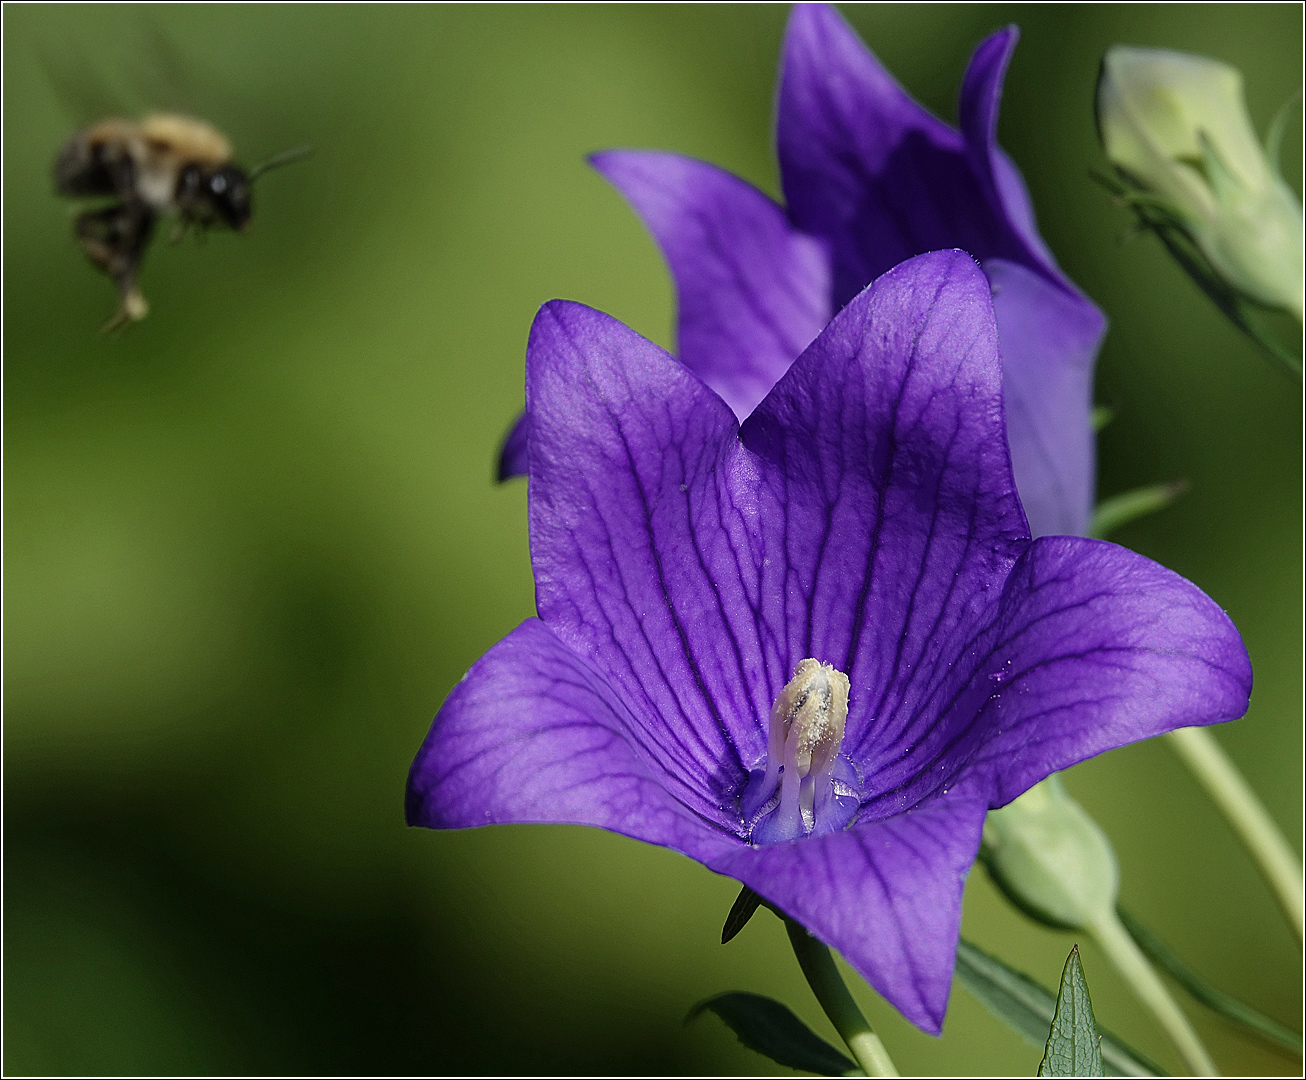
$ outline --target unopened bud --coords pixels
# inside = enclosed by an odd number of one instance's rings
[[[1208,286],[1216,285],[1264,307],[1282,309],[1302,318],[1302,215],[1300,205],[1255,135],[1245,106],[1241,75],[1236,68],[1209,58],[1165,50],[1115,46],[1104,56],[1097,92],[1097,127],[1106,152],[1144,221],[1181,232],[1208,266],[1199,268]]]
[[[1062,929],[1085,929],[1113,917],[1119,889],[1119,872],[1114,852],[1104,833],[1081,806],[1067,794],[1055,773],[1003,808],[989,812],[985,822],[981,859],[994,881],[1015,905],[1042,923]]]

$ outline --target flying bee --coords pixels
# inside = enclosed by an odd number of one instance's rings
[[[308,147],[288,151],[247,172],[234,162],[230,141],[206,121],[171,113],[153,113],[138,121],[107,119],[75,133],[61,146],[52,168],[56,193],[75,198],[109,198],[111,202],[77,214],[73,233],[91,262],[114,280],[120,295],[119,307],[102,329],[111,330],[146,317],[148,306],[136,283],[143,257],[160,218],[175,218],[173,241],[179,240],[190,227],[202,232],[217,226],[244,232],[251,222],[253,181],[268,170],[308,155]]]

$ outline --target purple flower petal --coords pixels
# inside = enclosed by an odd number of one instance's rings
[[[1002,426],[999,364],[988,282],[963,253],[936,253],[911,260],[880,279],[832,322],[745,424],[741,453],[732,417],[721,401],[666,353],[606,316],[572,303],[547,304],[533,328],[528,363],[528,405],[531,414],[532,538],[540,615],[562,640],[596,663],[666,750],[661,759],[701,793],[704,807],[730,803],[765,753],[765,722],[772,703],[800,658],[814,657],[849,674],[854,691],[845,745],[903,808],[931,794],[943,780],[919,774],[904,752],[933,723],[923,705],[970,671],[929,663],[933,650],[964,651],[988,582],[1003,580],[1029,535],[1013,489]]]
[[[805,4],[794,11],[786,40],[779,109],[778,141],[786,194],[794,223],[827,239],[833,254],[837,303],[900,259],[931,249],[959,247],[983,263],[995,287],[1008,430],[1018,486],[1035,535],[1086,532],[1094,495],[1094,443],[1090,424],[1092,367],[1106,324],[1100,312],[1064,277],[1039,236],[1027,192],[1016,168],[995,143],[1004,74],[1019,34],[1011,26],[980,43],[963,80],[959,103],[960,134],[911,100],[831,6]]]
[[[1046,277],[1015,263],[994,258],[983,265],[993,289],[993,302],[1003,360],[1003,386],[1007,433],[1017,486],[1033,535],[1082,535],[1087,532],[1094,499],[1094,436],[1091,426],[1093,364],[1105,329],[1105,320],[1094,305],[1049,281]]]
[[[898,816],[818,838],[759,848],[744,848],[710,864],[717,871],[734,876],[810,930],[819,939],[839,949],[851,965],[912,1022],[932,1035],[940,1033],[950,990],[959,934],[963,885],[978,849],[986,805],[981,800],[950,797]]]
[[[828,261],[821,244],[791,227],[781,206],[746,182],[712,165],[674,154],[636,151],[611,151],[591,156],[591,163],[624,195],[658,241],[678,286],[678,353],[681,361],[721,395],[742,421],[752,411],[796,357],[822,329],[831,315]]]
[[[970,670],[957,665],[1007,573],[1027,544],[1026,524],[1015,496],[1003,431],[998,350],[987,281],[970,257],[956,251],[916,257],[882,277],[842,311],[743,426],[743,443],[762,463],[755,516],[762,573],[757,611],[787,641],[786,660],[811,656],[846,672],[852,684],[844,751],[863,770],[874,815],[908,808],[932,794],[963,761],[967,749],[958,747],[947,768],[931,772],[918,767],[948,735],[936,726],[935,704],[969,679]]]
[[[992,732],[968,770],[991,781],[991,805],[1003,805],[1044,777],[1103,751],[1177,728],[1232,720],[1246,712],[1252,681],[1250,662],[1238,633],[1226,614],[1196,586],[1154,562],[1108,542],[1068,537],[1046,537],[1035,542],[1017,564],[1005,586],[997,620],[982,645],[984,654],[969,692],[982,702],[974,722]]]
[[[572,823],[595,826],[675,849],[702,861],[724,856],[735,842],[694,815],[668,788],[667,778],[637,751],[638,733],[611,687],[535,618],[526,621],[476,663],[444,703],[410,771],[405,813],[409,824],[437,828],[458,828],[508,822]]]
[[[961,247],[983,262],[994,284],[1011,447],[1017,482],[1034,535],[1085,532],[1094,493],[1094,446],[1090,423],[1092,365],[1106,325],[1099,311],[1063,276],[1038,233],[1020,173],[995,143],[1003,77],[1019,34],[1013,26],[996,33],[978,46],[962,82],[959,133],[911,100],[831,6],[805,4],[795,9],[786,39],[778,121],[778,142],[792,226],[776,203],[746,183],[708,164],[670,154],[619,150],[593,156],[593,164],[624,194],[658,239],[678,285],[680,359],[725,398],[742,421],[821,327],[829,313],[891,265],[927,250]],[[520,426],[509,436],[500,465],[501,478],[525,469]]]
[[[753,763],[765,754],[765,722],[777,687],[759,676],[763,666],[759,625],[745,616],[750,604],[741,587],[741,555],[732,547],[726,519],[736,513],[726,499],[729,455],[738,448],[735,417],[725,403],[669,354],[608,316],[578,304],[555,301],[543,307],[532,328],[527,363],[531,477],[530,526],[539,615],[560,639],[600,669],[645,728],[648,753],[696,792],[695,809],[720,820]]]
[[[912,100],[881,65],[832,6],[805,3],[794,8],[785,40],[777,119],[777,140],[783,188],[793,224],[829,241],[834,262],[834,301],[841,306],[874,278],[905,259],[930,250],[962,248],[981,261],[996,257],[1026,262],[1027,247],[977,178],[963,137]]]
[[[968,159],[988,205],[1001,213],[1008,227],[1025,247],[1024,265],[1039,269],[1050,279],[1069,289],[1074,289],[1061,272],[1038,232],[1029,196],[1019,172],[997,145],[998,116],[1005,74],[1019,37],[1018,27],[1009,26],[986,39],[976,48],[963,79],[959,96],[958,117]]]
[[[528,419],[524,412],[516,421],[505,437],[501,448],[497,472],[497,481],[502,482],[527,473]]]

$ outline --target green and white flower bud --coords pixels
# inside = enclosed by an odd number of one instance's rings
[[[1005,807],[989,812],[986,818],[980,857],[995,882],[1015,905],[1040,922],[1058,929],[1091,933],[1116,968],[1173,1039],[1195,1076],[1218,1075],[1215,1065],[1187,1019],[1116,913],[1120,871],[1109,840],[1082,807],[1066,793],[1058,776],[1053,774]]]
[[[1120,875],[1113,849],[1102,830],[1066,791],[1055,773],[1003,808],[988,812],[984,828],[981,858],[994,881],[1015,905],[1042,923],[1061,929],[1087,930],[1114,920]]]
[[[1104,56],[1097,92],[1098,129],[1104,148],[1144,219],[1183,232],[1206,263],[1215,280],[1238,296],[1265,307],[1286,310],[1302,319],[1302,208],[1254,133],[1245,105],[1240,71],[1209,58],[1165,50],[1114,46]]]

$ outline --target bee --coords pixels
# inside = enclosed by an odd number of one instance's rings
[[[233,161],[233,149],[227,137],[211,124],[189,116],[161,112],[147,115],[138,121],[110,118],[75,133],[65,141],[54,160],[53,176],[56,193],[73,198],[108,198],[109,203],[81,211],[74,220],[74,235],[88,259],[114,281],[121,299],[117,310],[102,329],[109,331],[145,317],[149,307],[136,282],[142,261],[160,218],[175,218],[172,240],[177,241],[192,227],[201,233],[216,226],[244,232],[252,220],[252,184],[264,172],[308,155],[307,147],[286,152],[247,172]]]

